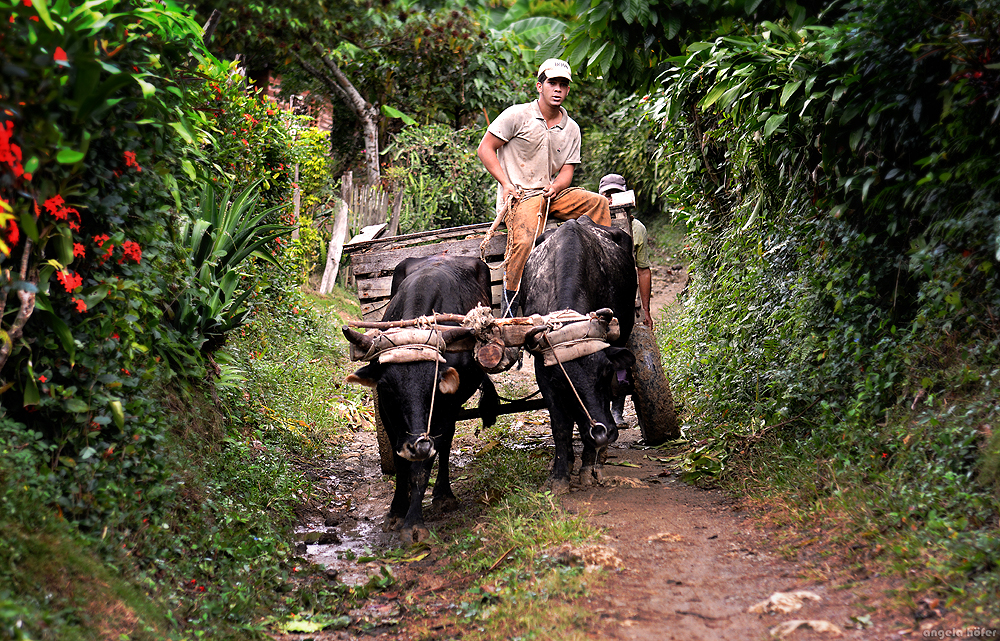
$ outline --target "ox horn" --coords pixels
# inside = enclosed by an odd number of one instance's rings
[[[526,348],[530,349],[534,348],[537,344],[536,336],[550,329],[545,325],[540,325],[532,328],[525,333],[523,343]]]
[[[601,308],[595,312],[601,322],[606,326],[609,324],[614,317],[614,311],[609,308]]]
[[[346,339],[352,344],[360,348],[365,352],[368,352],[371,348],[374,342],[374,337],[359,332],[349,327],[345,326],[341,328]]]
[[[469,327],[456,327],[441,332],[440,336],[443,341],[447,345],[465,338],[473,334],[474,332],[473,328]]]

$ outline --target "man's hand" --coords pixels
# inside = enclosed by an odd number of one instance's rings
[[[653,329],[653,320],[648,309],[643,310],[644,313],[643,324],[647,326],[648,328]]]
[[[553,198],[571,185],[574,172],[574,165],[566,164],[561,169],[555,180],[542,189],[542,195],[546,198]]]

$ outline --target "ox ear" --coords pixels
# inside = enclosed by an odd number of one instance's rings
[[[449,367],[441,374],[438,386],[439,391],[444,394],[453,394],[457,392],[459,388],[460,379],[458,371],[454,367]]]
[[[618,370],[627,369],[635,365],[636,359],[633,353],[626,348],[616,347],[607,347],[604,351],[612,365],[613,369]]]
[[[347,376],[346,383],[355,384],[370,388],[375,388],[377,384],[382,372],[381,368],[376,365],[366,365],[355,372]]]

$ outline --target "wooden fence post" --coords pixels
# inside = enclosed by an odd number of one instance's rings
[[[342,178],[342,195],[341,202],[336,215],[331,238],[328,248],[326,265],[319,289],[319,294],[327,294],[331,292],[336,282],[339,264],[348,230],[349,208],[348,203],[353,192],[352,172],[346,172]]]

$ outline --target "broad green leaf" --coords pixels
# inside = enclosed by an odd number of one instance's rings
[[[793,81],[795,82],[790,82],[785,85],[782,91],[779,103],[780,107],[784,107],[788,100],[801,85],[803,81]]]
[[[40,402],[40,395],[34,379],[30,377],[26,381],[22,402],[24,407],[36,405]]]
[[[764,126],[763,135],[765,139],[769,137],[784,121],[787,118],[787,114],[774,114],[768,118]]]
[[[22,212],[20,218],[21,228],[25,233],[34,243],[38,243],[39,237],[38,231],[34,216],[28,212]]]
[[[182,168],[187,176],[193,181],[197,179],[197,174],[194,166],[191,161],[185,158],[181,163]]]
[[[170,125],[188,144],[195,144],[195,139],[190,130],[185,125],[183,122],[171,122]]]
[[[139,85],[142,91],[144,98],[148,99],[154,96],[156,92],[155,86],[139,78],[134,78]],[[173,125],[174,123],[170,123]]]
[[[388,105],[382,105],[382,112],[387,116],[391,118],[397,118],[402,119],[405,124],[410,125],[416,125],[417,121],[401,111]]]
[[[688,53],[692,53],[712,48],[714,45],[713,43],[703,42],[696,42],[689,45],[686,49]]]
[[[715,102],[721,98],[730,87],[729,82],[722,82],[715,85],[708,93],[699,106],[703,109],[706,109],[712,106]]]
[[[36,0],[32,5],[42,22],[52,31],[59,31],[53,22],[49,13],[46,0]]]
[[[65,265],[69,265],[74,261],[73,246],[73,237],[72,232],[68,226],[64,225],[58,225],[58,234],[53,238],[58,252],[60,262]]]
[[[119,429],[123,429],[124,425],[124,413],[122,404],[120,400],[111,400],[109,404],[113,419],[116,425]]]
[[[65,401],[65,406],[68,411],[75,413],[84,413],[90,411],[90,406],[85,401],[75,398],[70,398]]]
[[[849,138],[849,143],[851,150],[856,152],[859,144],[861,140],[864,133],[864,128],[859,128],[852,132]]]
[[[67,353],[70,359],[71,366],[75,364],[75,355],[76,345],[71,331],[64,321],[52,313],[46,312],[40,314],[40,318],[50,327],[59,339],[64,349]]]
[[[85,155],[83,152],[67,148],[63,148],[58,153],[56,157],[57,162],[61,164],[74,164],[82,161]]]

